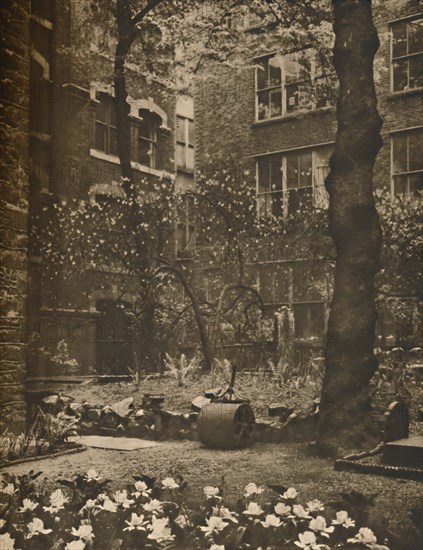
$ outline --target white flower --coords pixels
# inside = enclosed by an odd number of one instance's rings
[[[307,531],[302,534],[299,534],[299,541],[294,541],[295,545],[305,550],[318,550],[325,545],[317,544],[317,540],[315,535],[312,531]]]
[[[174,539],[174,535],[171,534],[171,530],[168,524],[168,519],[166,518],[159,519],[153,516],[151,525],[152,531],[147,537],[158,542],[169,541]]]
[[[17,491],[13,484],[6,484],[0,491],[0,492],[11,495]]]
[[[327,527],[325,518],[322,516],[317,516],[317,517],[311,520],[309,524],[309,527],[311,530],[319,532],[322,536],[327,537],[329,537],[329,533],[331,533],[335,530],[333,526]]]
[[[215,532],[218,532],[224,529],[228,524],[220,517],[216,516],[212,516],[208,519],[206,519],[207,526],[201,526],[200,529],[208,535],[210,535]]]
[[[83,507],[81,508],[80,513],[84,510],[91,510],[95,508],[96,506],[96,500],[90,499],[88,499]]]
[[[212,545],[209,550],[225,550],[225,549],[224,545],[222,545],[212,544]]]
[[[0,549],[3,550],[15,550],[15,545],[14,547],[15,540],[11,537],[9,533],[4,533],[6,534],[0,534]]]
[[[245,488],[245,497],[249,497],[255,494],[261,494],[263,491],[263,489],[258,487],[255,483],[249,483]]]
[[[290,513],[291,511],[291,507],[286,505],[283,503],[277,503],[274,508],[276,514],[281,515],[286,515]]]
[[[28,510],[31,511],[38,507],[38,503],[35,502],[29,499],[23,499],[23,506],[20,508],[19,509],[20,512],[24,512]]]
[[[84,550],[86,545],[85,546],[85,542],[80,539],[69,542],[65,547],[65,550]]]
[[[64,504],[69,502],[69,500],[62,491],[61,489],[56,489],[50,496],[50,501],[51,507],[43,507],[44,510],[49,512],[53,514],[64,508]]]
[[[131,520],[129,521],[125,521],[125,523],[129,526],[123,529],[124,531],[141,530],[145,530],[144,524],[145,526],[146,522],[145,520],[144,522],[144,515],[138,515],[132,512],[131,516]]]
[[[360,531],[355,535],[355,537],[350,539],[349,538],[347,542],[351,542],[355,543],[355,542],[367,545],[370,544],[376,544],[377,540],[372,530],[368,528],[364,527],[358,530]]]
[[[249,502],[247,509],[242,513],[246,515],[256,516],[260,515],[265,512],[263,510],[257,503],[253,502]]]
[[[188,524],[188,523],[185,516],[181,514],[179,516],[175,518],[175,523],[181,527],[181,528],[185,528]]]
[[[265,528],[272,527],[279,527],[281,524],[280,518],[273,514],[270,514],[266,516],[265,521],[260,522]]]
[[[168,477],[162,480],[162,487],[166,489],[175,489],[179,487],[179,486],[175,481],[173,478]]]
[[[289,488],[283,493],[282,497],[286,499],[292,500],[296,498],[298,494],[298,493],[295,488]]]
[[[215,516],[230,520],[231,521],[235,523],[239,523],[235,516],[235,514],[231,512],[228,508],[221,506],[219,507],[217,506],[212,508],[212,515]]]
[[[106,499],[105,497],[102,504],[98,506],[99,509],[112,512],[116,512],[118,508],[118,503],[113,502],[110,498],[107,497]]]
[[[134,494],[137,499],[140,495],[147,497],[151,491],[145,482],[139,480],[134,483],[135,490]]]
[[[87,524],[82,524],[78,529],[72,528],[72,535],[77,537],[82,540],[87,542],[92,540],[95,536],[93,533],[93,529],[91,525]]]
[[[344,527],[345,528],[354,527],[355,525],[355,521],[350,518],[347,511],[340,511],[336,513],[336,519],[332,520],[332,524],[335,525],[340,525]]]
[[[162,507],[163,503],[157,499],[151,499],[151,500],[143,505],[144,509],[147,511],[154,513],[158,513],[162,511]]]
[[[219,495],[219,488],[211,486],[205,486],[203,489],[203,491],[207,499],[212,498],[220,498]]]
[[[44,528],[44,524],[42,520],[38,518],[34,518],[27,526],[29,531],[26,538],[29,539],[36,535],[43,534],[47,534],[53,531],[51,530],[53,529],[46,529]]]
[[[0,518],[0,531],[3,528],[6,523],[6,521],[4,519]],[[0,547],[1,549],[1,545]]]
[[[314,512],[323,511],[324,509],[324,505],[320,500],[316,499],[313,500],[308,502],[307,503],[307,510],[310,512]]]
[[[309,519],[310,519],[310,517],[308,513],[304,508],[302,505],[293,505],[292,511],[298,518]]]
[[[126,490],[119,490],[114,493],[114,496],[115,502],[123,506],[123,508],[129,508],[134,502],[134,500],[127,499],[128,495],[128,494]]]
[[[102,478],[99,476],[99,472],[94,469],[89,469],[86,475],[87,481],[98,481]]]

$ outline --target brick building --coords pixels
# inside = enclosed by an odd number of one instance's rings
[[[271,215],[285,217],[295,212],[300,202],[324,211],[329,203],[324,183],[336,133],[335,99],[336,94],[334,74],[320,70],[312,49],[296,51],[281,51],[268,25],[246,18],[237,20],[251,37],[251,60],[238,68],[213,68],[208,75],[198,80],[194,98],[196,130],[196,169],[218,171],[219,164],[231,170],[235,178],[247,178],[248,185],[256,192],[256,216],[265,218]],[[423,189],[423,16],[419,3],[389,1],[374,9],[374,17],[381,43],[375,64],[375,71],[379,111],[384,121],[382,132],[384,144],[377,159],[374,175],[375,186],[390,189],[393,194],[403,193],[412,194]],[[264,301],[266,313],[270,318],[283,306],[289,307],[295,317],[295,343],[297,360],[307,357],[310,349],[321,347],[327,315],[328,302],[324,292],[324,273],[332,273],[330,262],[322,270],[321,285],[312,285],[306,268],[316,262],[320,246],[326,247],[327,241],[315,242],[313,253],[307,257],[278,249],[278,243],[261,241],[248,259],[247,282],[258,289]],[[388,344],[403,344],[401,329],[382,307],[379,315],[383,322],[383,339]],[[418,343],[419,299],[414,295],[399,297],[408,304],[413,326],[409,343]],[[192,265],[200,280],[212,271],[199,261]],[[222,275],[230,281],[231,273]]]

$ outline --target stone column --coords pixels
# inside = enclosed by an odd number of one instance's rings
[[[28,249],[28,158],[29,136],[29,0],[0,0],[1,67],[0,116],[1,135],[0,154],[2,161],[0,172],[0,226],[1,230],[0,251],[0,433],[7,426],[11,431],[22,431],[25,424],[26,405],[25,400],[25,344],[22,337],[25,331],[28,273],[27,263]]]

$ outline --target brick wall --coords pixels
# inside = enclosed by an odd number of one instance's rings
[[[1,340],[0,401],[1,413],[0,426],[15,430],[22,430],[25,419],[25,345],[21,337],[26,318],[27,280],[27,236],[28,214],[28,179],[26,171],[28,154],[29,95],[28,91],[29,71],[29,27],[28,23],[29,1],[25,0],[13,1],[2,0],[0,4],[1,12],[0,20],[1,28],[1,79],[2,85],[0,97],[1,119],[1,152],[2,166],[0,174],[1,263],[0,270]]]

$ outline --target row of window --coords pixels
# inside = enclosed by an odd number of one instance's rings
[[[159,131],[162,121],[157,114],[146,109],[139,109],[138,114],[139,118],[131,123],[131,159],[144,166],[155,169],[161,169],[159,160],[160,156],[158,149],[160,145],[160,140],[158,140]],[[118,156],[117,142],[117,125],[115,101],[113,97],[105,93],[98,93],[95,116],[94,145],[95,149],[109,155]],[[176,166],[192,172],[194,168],[194,127],[193,120],[177,115],[176,120]]]
[[[300,150],[263,156],[257,160],[257,209],[259,217],[264,218],[274,216],[279,217],[289,215],[295,215],[302,207],[328,208],[328,196],[324,186],[324,181],[329,171],[329,159],[333,149],[330,145],[312,149]],[[416,194],[423,191],[423,128],[395,134],[391,137],[391,147],[393,190],[394,194]]]
[[[314,109],[333,104],[335,99],[336,81],[334,73],[323,69],[318,62],[316,54],[312,48],[284,55],[279,53],[268,55],[257,60],[256,79],[256,119],[260,121],[277,117],[285,116],[296,111]],[[406,91],[423,88],[423,18],[419,16],[413,19],[396,22],[391,25],[391,79],[393,92]]]

